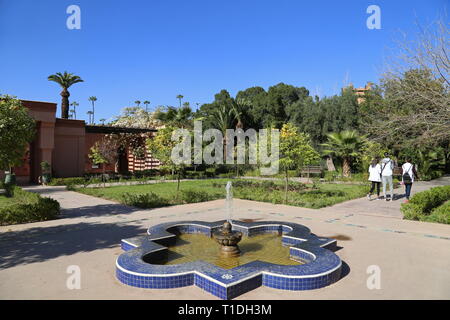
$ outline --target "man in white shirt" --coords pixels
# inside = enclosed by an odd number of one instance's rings
[[[386,153],[384,154],[385,158],[381,160],[381,174],[383,190],[384,197],[386,201],[393,200],[393,175],[394,163],[392,159],[390,159],[389,155],[390,154]],[[386,188],[389,183],[390,196],[390,200],[387,196],[386,192]]]

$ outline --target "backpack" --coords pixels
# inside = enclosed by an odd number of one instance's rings
[[[402,179],[403,177],[403,181],[405,184],[409,184],[412,183],[412,179],[408,172],[412,170],[413,166],[412,163],[408,171],[404,173],[403,172]]]

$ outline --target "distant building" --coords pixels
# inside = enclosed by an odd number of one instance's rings
[[[366,87],[354,88],[354,87],[352,83],[349,83],[351,84],[343,89],[352,89],[357,96],[358,96],[357,100],[358,104],[361,104],[364,100],[364,96],[369,89],[370,91],[373,84],[370,82],[366,82],[368,83],[364,86]]]
[[[75,177],[82,176],[86,173],[103,173],[103,167],[93,164],[88,155],[92,146],[106,135],[112,133],[156,133],[157,129],[125,128],[96,125],[86,125],[84,120],[77,120],[56,118],[57,103],[21,100],[22,104],[29,109],[29,113],[36,121],[36,137],[29,145],[25,153],[22,166],[13,168],[18,183],[36,183],[41,173],[40,162],[45,161],[51,164],[53,177]],[[106,171],[121,173],[158,168],[160,163],[147,152],[142,159],[136,158],[127,147],[124,151],[118,150],[118,164],[106,165]]]

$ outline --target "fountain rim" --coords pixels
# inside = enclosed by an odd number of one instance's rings
[[[216,290],[232,290],[239,288],[245,292],[253,289],[245,287],[246,283],[260,281],[257,286],[263,285],[274,288],[292,290],[302,290],[319,288],[330,284],[338,280],[341,270],[342,262],[336,254],[328,249],[336,248],[336,239],[320,238],[310,232],[309,228],[296,223],[277,221],[266,221],[252,222],[232,221],[232,226],[239,228],[248,235],[249,230],[269,232],[277,228],[282,231],[282,238],[290,248],[291,254],[308,256],[311,261],[307,264],[291,266],[273,264],[260,261],[253,261],[231,269],[224,269],[201,260],[173,265],[155,265],[144,262],[142,258],[146,255],[163,250],[167,250],[167,246],[159,244],[153,241],[165,241],[178,236],[170,232],[170,228],[186,228],[191,231],[211,234],[213,230],[220,227],[224,220],[214,222],[194,221],[183,221],[167,222],[152,226],[146,231],[149,235],[122,240],[122,247],[125,251],[116,259],[116,274],[119,281],[128,285],[149,288],[172,288],[174,283],[179,287],[196,284],[206,291],[201,285],[205,281],[214,286],[219,286],[212,293],[221,298],[231,298],[233,294],[223,293],[217,294]],[[289,287],[285,288],[279,286],[280,281],[284,283],[289,283]],[[164,284],[155,285],[153,281]],[[178,278],[178,282],[171,282]]]

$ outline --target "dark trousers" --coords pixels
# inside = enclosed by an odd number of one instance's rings
[[[377,190],[377,194],[379,197],[380,193],[380,188],[381,182],[377,182],[371,181],[372,182],[370,192],[369,190],[369,194],[372,194],[374,192],[375,188],[376,185]]]
[[[406,199],[408,199],[409,200],[412,187],[412,183],[405,183],[405,193]]]

